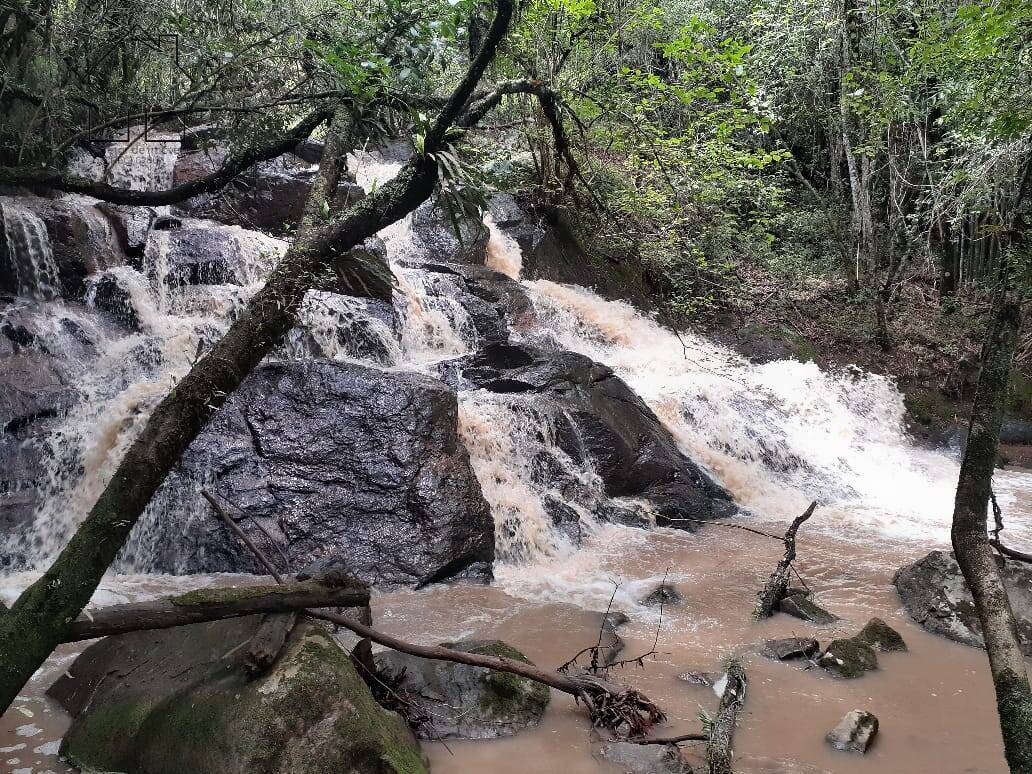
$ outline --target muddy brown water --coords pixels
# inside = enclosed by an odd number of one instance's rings
[[[815,627],[781,614],[759,624],[749,619],[756,592],[783,550],[778,543],[727,526],[707,526],[694,535],[670,530],[643,531],[611,526],[600,529],[576,555],[531,567],[500,567],[494,587],[440,586],[422,591],[378,595],[373,613],[380,628],[425,643],[465,637],[498,637],[517,646],[539,665],[554,667],[597,638],[597,608],[604,608],[617,583],[613,608],[627,610],[632,620],[619,630],[626,643],[625,657],[650,651],[655,641],[659,654],[613,675],[643,691],[665,709],[670,720],[655,731],[667,735],[700,729],[699,713],[714,710],[718,699],[711,689],[678,678],[687,671],[719,672],[725,658],[733,654],[743,657],[749,678],[747,701],[735,739],[737,770],[743,773],[924,772],[997,774],[1006,771],[986,660],[982,652],[924,632],[903,613],[890,578],[897,567],[922,555],[930,546],[882,539],[844,540],[805,527],[800,534],[798,568],[823,604],[844,619],[831,627]],[[425,744],[425,749],[436,774],[553,772],[571,774],[622,771],[597,755],[599,739],[591,732],[581,709],[568,697],[556,693],[541,725],[507,739]],[[42,694],[45,686],[70,665],[77,649],[68,646],[55,655],[0,722],[0,770],[20,774],[72,771],[57,758],[57,743],[70,720]],[[799,663],[775,663],[755,652],[765,638],[812,634],[822,642],[853,633],[877,614],[903,634],[910,652],[879,655],[879,671],[847,682]],[[877,714],[882,726],[873,748],[864,757],[832,751],[822,737],[847,712],[856,707]],[[213,581],[227,583],[239,580],[225,575],[211,579],[114,578],[107,593],[115,600]],[[665,576],[684,594],[684,601],[660,612],[633,603]],[[1011,502],[1011,520],[1032,519],[1032,491],[1021,489]],[[684,748],[688,760],[700,760],[701,749]]]

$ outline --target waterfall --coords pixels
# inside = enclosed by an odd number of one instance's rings
[[[512,334],[517,341],[579,352],[611,367],[643,398],[674,436],[684,453],[710,471],[755,518],[783,519],[799,513],[811,498],[822,501],[822,514],[811,527],[861,537],[874,533],[902,538],[943,537],[956,463],[944,454],[917,448],[905,436],[903,400],[891,379],[852,369],[825,372],[812,363],[785,361],[756,365],[696,334],[672,332],[624,302],[607,301],[588,289],[520,278],[522,258],[518,244],[487,216],[487,266],[519,282],[533,304],[534,318]],[[97,335],[97,355],[76,383],[82,398],[46,440],[52,452],[44,467],[44,496],[31,537],[20,540],[29,565],[40,566],[60,548],[100,493],[154,405],[229,326],[288,246],[259,232],[183,217],[178,229],[150,231],[140,270],[122,266],[104,272],[132,308],[137,324],[132,331]],[[546,395],[459,390],[459,430],[495,520],[497,557],[503,566],[517,566],[579,555],[581,542],[602,531],[606,520],[646,522],[651,518],[645,503],[609,498],[590,463],[571,459],[557,444],[557,428],[572,424]],[[410,215],[380,232],[397,284],[394,306],[312,290],[300,310],[300,323],[272,358],[330,357],[382,368],[436,373],[439,362],[475,351],[482,343],[469,311],[460,303],[455,276],[421,266]],[[138,152],[132,144],[118,162],[135,184],[160,185],[170,173],[169,145]],[[185,240],[210,240],[220,261],[218,285],[184,280],[179,254]],[[367,191],[392,178],[401,165],[371,152],[351,157],[351,168]],[[4,208],[5,232],[29,235],[42,226],[15,208]],[[147,568],[147,536],[135,535],[122,567]],[[169,512],[163,518],[184,518],[195,502],[152,504]],[[47,267],[45,242],[25,236],[19,244],[34,244],[35,266]],[[97,276],[87,288],[86,305],[97,306]]]
[[[174,167],[180,151],[179,135],[159,132],[139,126],[131,126],[126,129],[125,139],[111,142],[105,147],[106,181],[115,187],[143,191],[164,190],[172,186]]]
[[[7,254],[7,259],[13,270],[17,285],[16,290],[18,295],[44,300],[49,300],[60,296],[60,283],[57,266],[46,225],[37,214],[10,197],[0,197],[0,211]]]

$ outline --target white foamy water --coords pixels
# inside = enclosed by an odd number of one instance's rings
[[[49,235],[43,220],[35,212],[20,204],[14,197],[0,197],[0,216],[9,261],[14,271],[18,295],[44,300],[50,300],[60,295],[60,280]]]
[[[589,290],[542,281],[525,283],[549,336],[562,347],[578,351],[610,366],[642,396],[673,434],[686,454],[708,468],[733,494],[737,502],[759,516],[783,519],[800,513],[813,498],[835,517],[816,520],[832,529],[879,533],[898,538],[942,538],[948,531],[957,472],[956,462],[946,454],[917,447],[904,432],[904,402],[892,379],[849,368],[836,373],[821,370],[816,364],[785,361],[757,365],[693,333],[676,335],[623,302],[603,300]]]

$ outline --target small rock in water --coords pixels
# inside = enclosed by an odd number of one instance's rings
[[[760,650],[761,655],[774,660],[786,660],[808,658],[816,654],[819,650],[819,645],[816,639],[791,637],[791,638],[767,640]]]
[[[703,686],[712,687],[718,678],[718,676],[711,673],[707,673],[694,671],[689,671],[678,675],[678,679],[690,684]]]
[[[884,652],[902,652],[908,650],[906,643],[899,633],[880,618],[874,617],[868,622],[855,639],[866,643],[877,651]]]
[[[825,651],[818,659],[818,664],[834,676],[847,679],[855,678],[877,668],[877,657],[873,648],[868,644],[855,638],[848,639],[838,639],[831,642]]]
[[[679,591],[672,585],[665,583],[661,583],[650,592],[650,593],[640,600],[641,604],[647,606],[653,606],[677,604],[683,602],[683,597]]]
[[[787,596],[780,601],[778,607],[780,611],[809,622],[819,624],[829,624],[839,620],[838,617],[829,612],[812,601],[808,595],[796,594],[791,596]]]
[[[859,709],[854,709],[845,715],[836,727],[826,735],[826,741],[834,748],[838,750],[864,754],[867,750],[878,732],[879,722],[875,714]]]
[[[676,747],[665,745],[642,745],[629,742],[611,742],[600,747],[599,752],[601,757],[618,765],[622,774],[691,774],[692,770],[684,760]]]

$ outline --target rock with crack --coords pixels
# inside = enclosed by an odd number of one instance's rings
[[[973,599],[957,563],[952,553],[937,550],[897,571],[893,581],[907,613],[918,623],[929,631],[975,647],[984,647],[980,623]],[[996,557],[1015,618],[1020,645],[1025,656],[1032,656],[1032,566]]]
[[[263,364],[253,372],[192,443],[134,533],[128,550],[154,558],[151,571],[183,573],[228,571],[259,572],[255,560],[197,496],[198,482],[210,481],[213,492],[236,506],[240,525],[272,560],[295,569],[323,556],[341,557],[358,579],[387,586],[434,582],[456,575],[479,581],[490,580],[494,551],[494,522],[457,431],[456,394],[441,382],[423,374],[381,371],[349,363],[312,360]],[[192,513],[188,520],[164,517],[164,513]],[[184,502],[197,503],[184,511]]]
[[[862,754],[866,753],[878,732],[879,726],[878,718],[873,714],[865,710],[855,709],[845,715],[838,725],[825,736],[826,740],[834,749]]]
[[[859,677],[869,671],[877,669],[878,665],[877,657],[873,648],[868,644],[855,638],[833,640],[817,660],[817,664],[834,676],[845,679],[851,679]]]
[[[48,692],[74,717],[62,742],[61,754],[82,770],[140,772],[156,774],[247,772],[251,774],[313,774],[336,771],[358,774],[422,774],[428,770],[416,741],[399,716],[378,706],[347,655],[325,626],[306,620],[293,627],[275,663],[256,680],[247,669],[248,645],[260,629],[262,616],[249,617],[110,637],[89,646]]]
[[[481,218],[477,215],[461,212],[438,198],[434,198],[423,203],[412,213],[410,242],[402,257],[406,259],[433,262],[446,262],[477,265],[482,266],[485,260],[489,233]]]
[[[790,638],[767,640],[759,651],[762,655],[773,660],[788,660],[810,658],[818,653],[820,647],[816,639],[792,637]]]
[[[414,722],[417,737],[431,739],[467,738],[480,739],[510,736],[525,728],[539,724],[550,699],[549,689],[543,685],[510,674],[443,661],[423,659],[393,651],[382,651],[374,656],[382,680],[409,703],[410,722]],[[444,645],[465,652],[505,657],[531,663],[521,652],[500,641],[468,640]]]
[[[492,344],[471,355],[443,363],[438,368],[444,380],[460,389],[484,389],[490,392],[536,394],[535,407],[541,410],[552,409],[557,427],[557,444],[573,461],[589,463],[602,480],[606,494],[611,497],[634,497],[646,500],[655,512],[657,525],[691,528],[696,522],[677,519],[705,520],[730,515],[735,509],[729,495],[679,449],[673,437],[639,396],[607,367],[575,352],[547,350],[526,344]]]

